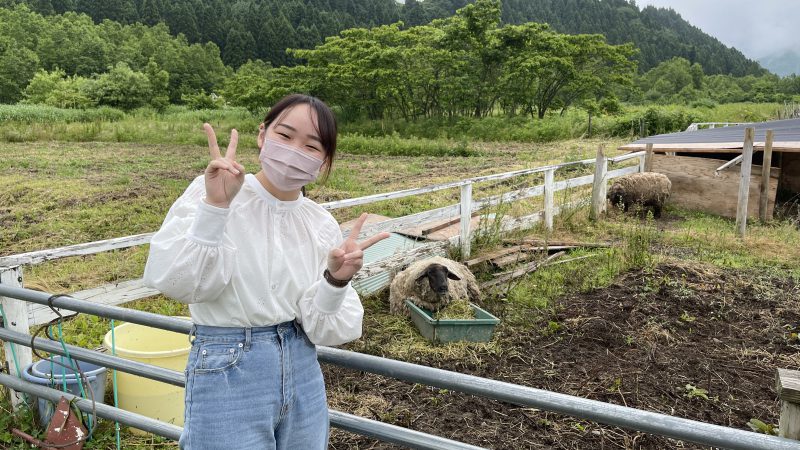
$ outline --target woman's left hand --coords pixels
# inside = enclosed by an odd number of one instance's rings
[[[379,233],[359,243],[357,239],[361,231],[361,229],[368,216],[368,213],[363,213],[356,222],[349,235],[344,241],[340,247],[332,249],[329,253],[327,263],[330,274],[337,280],[349,280],[360,270],[363,265],[363,250],[390,236],[388,232]]]

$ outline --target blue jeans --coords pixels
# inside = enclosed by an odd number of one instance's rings
[[[184,428],[179,441],[180,449],[320,449],[327,449],[329,422],[324,382],[314,346],[297,322],[286,322],[274,326],[247,328],[219,327],[197,325],[193,328],[195,337],[187,363],[186,378]]]

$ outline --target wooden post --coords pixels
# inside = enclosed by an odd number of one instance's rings
[[[747,217],[747,208],[749,199],[750,181],[752,163],[752,159],[754,135],[754,128],[750,127],[745,129],[745,136],[743,146],[743,158],[741,163],[740,180],[739,187],[736,224],[738,233],[740,237],[744,237],[746,229]]]
[[[592,201],[592,208],[590,212],[590,218],[593,220],[598,220],[606,208],[606,185],[607,159],[604,154],[603,146],[600,145],[597,151],[596,164],[593,182]]]
[[[779,436],[791,439],[800,439],[800,371],[784,369],[777,369],[777,377],[776,390],[781,402],[781,408],[779,422]]]
[[[29,334],[28,303],[24,301],[4,297],[0,297],[4,314],[4,327],[14,331]],[[22,375],[17,370],[17,365],[22,372],[32,361],[31,348],[7,342],[4,345],[5,361],[11,374],[21,377]],[[14,267],[0,271],[0,283],[6,286],[22,287],[22,272],[21,267]],[[22,402],[22,394],[12,391],[10,396],[12,407],[16,412]],[[14,352],[11,351],[11,345],[14,345]],[[16,354],[16,362],[14,356]]]
[[[766,222],[772,218],[770,214],[768,214],[769,196],[769,189],[771,178],[771,169],[772,149],[774,134],[773,130],[767,130],[766,133],[765,144],[763,156],[762,171],[762,177],[760,186],[759,209],[759,217],[762,222]]]
[[[555,169],[551,169],[546,171],[545,172],[544,195],[544,211],[545,227],[548,232],[552,231],[553,227],[554,203],[554,177]]]
[[[643,172],[652,172],[654,154],[653,151],[653,144],[649,142],[646,146],[646,152],[644,161],[644,168]]]
[[[588,117],[588,124],[587,137],[591,138],[592,128],[592,116],[591,112],[589,112]]]
[[[470,182],[461,186],[460,203],[460,232],[461,256],[462,260],[468,259],[470,255],[470,226],[471,218],[472,196],[472,183]]]

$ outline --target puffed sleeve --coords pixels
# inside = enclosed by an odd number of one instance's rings
[[[145,284],[182,303],[198,303],[216,300],[230,282],[235,266],[235,247],[231,240],[223,233],[230,208],[220,208],[209,205],[202,200],[205,194],[204,178],[200,176],[193,181],[184,193],[171,207],[161,227],[151,240],[149,254],[143,277]]]
[[[317,272],[318,278],[312,286],[304,292],[298,303],[299,309],[299,320],[310,340],[317,345],[339,345],[359,338],[362,333],[362,324],[364,311],[358,294],[351,284],[341,288],[330,285],[322,276],[327,264],[327,259],[322,260]],[[334,247],[340,245],[343,239],[337,223],[331,218],[333,225],[327,227],[321,234],[320,240],[325,248],[325,256]]]

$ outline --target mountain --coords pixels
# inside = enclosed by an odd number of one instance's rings
[[[125,24],[140,22],[151,25],[164,21],[173,34],[183,34],[189,42],[214,42],[220,47],[223,62],[236,68],[249,59],[263,59],[277,66],[297,63],[285,52],[285,48],[311,48],[347,28],[368,27],[402,21],[408,26],[425,24],[434,19],[448,16],[472,1],[468,0],[321,0],[0,0],[1,7],[25,2],[32,10],[45,14],[57,14],[72,11],[88,14],[97,23],[107,19]],[[645,71],[673,57],[682,57],[701,64],[707,74],[760,75],[765,70],[737,50],[726,46],[687,22],[673,10],[649,7],[640,10],[633,0],[503,0],[502,16],[505,23],[547,22],[558,32],[604,34],[613,45],[632,41],[640,50],[639,69]]]
[[[687,22],[674,10],[649,6],[640,10],[632,0],[503,0],[502,17],[505,23],[518,24],[528,22],[544,22],[550,24],[556,31],[572,34],[587,33],[592,34],[597,33],[605,35],[609,43],[616,44],[632,42],[640,49],[639,70],[644,72],[673,57],[683,57],[692,63],[700,62],[706,74],[728,74],[736,76],[764,74],[764,70],[758,63],[747,58],[738,50],[727,47],[718,40]],[[428,0],[421,2],[414,0],[406,0],[404,8],[420,7],[434,15],[439,11],[446,10],[448,15],[467,1],[460,0]]]
[[[759,63],[768,70],[782,77],[794,74],[800,75],[800,52],[794,49],[788,49],[758,58]]]

